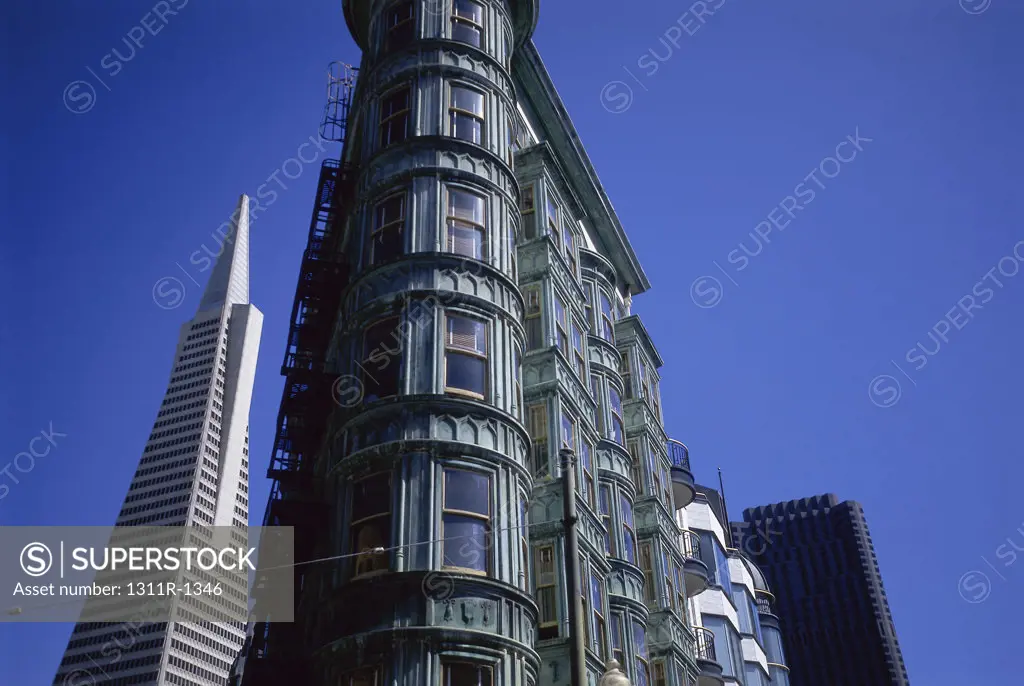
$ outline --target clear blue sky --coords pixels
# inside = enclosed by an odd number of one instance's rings
[[[1024,6],[1009,0],[963,0],[971,15],[954,0],[727,1],[703,26],[684,16],[690,34],[670,29],[688,5],[660,0],[627,11],[619,0],[544,0],[536,41],[654,288],[634,301],[665,360],[662,387],[669,433],[689,444],[698,478],[710,483],[721,465],[734,518],[747,506],[832,491],[865,506],[911,679],[929,686],[1014,682],[1024,593],[1024,562],[996,556],[1008,537],[1024,549],[1021,348],[1024,275],[984,277],[1024,238],[1022,179]],[[27,474],[0,500],[1,524],[112,524],[162,398],[179,325],[195,311],[200,292],[175,263],[205,281],[189,258],[230,214],[240,193],[254,193],[316,130],[324,103],[326,63],[358,60],[337,1],[188,3],[154,32],[116,74],[109,54],[140,21],[152,2],[16,2],[8,13],[6,187],[3,221],[2,466],[48,425],[67,436]],[[269,486],[260,473],[268,461],[282,382],[278,368],[317,175],[310,164],[252,227],[251,299],[266,315],[251,421],[253,521],[259,521]],[[0,681],[15,686],[49,684],[65,644],[69,625],[0,626]],[[734,252],[749,235],[856,128],[869,141],[817,194],[741,271]],[[905,356],[918,342],[935,352],[928,332],[973,291],[983,306],[938,327],[946,339],[920,370]],[[165,311],[153,303],[152,286],[165,275],[182,279],[187,291],[180,308]],[[65,87],[80,79],[97,89],[91,110],[75,115],[65,105]],[[978,577],[959,590],[960,577],[973,570],[988,574],[991,597],[976,604]],[[650,49],[666,58],[666,31],[680,44],[652,75]],[[86,86],[76,85],[66,99],[72,108],[88,105]],[[635,97],[621,114],[623,87],[613,80],[629,83]]]

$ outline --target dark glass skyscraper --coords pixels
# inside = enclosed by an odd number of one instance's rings
[[[778,597],[776,612],[780,618],[792,686],[906,686],[909,682],[873,546],[861,505],[854,501],[839,502],[835,495],[830,494],[747,509],[743,513],[744,521],[731,523],[735,545],[753,557]]]

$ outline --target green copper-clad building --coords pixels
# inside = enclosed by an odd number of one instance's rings
[[[675,514],[696,496],[687,454],[671,461],[659,394],[659,355],[630,302],[650,286],[530,37],[538,18],[538,0],[344,0],[343,9],[349,29],[363,52],[356,79],[331,120],[345,131],[341,159],[324,164],[299,285],[284,371],[287,379],[270,475],[275,481],[264,524],[296,526],[296,560],[325,560],[296,567],[297,623],[257,622],[234,672],[244,686],[287,683],[339,686],[574,686],[570,613],[575,607],[585,646],[580,666],[593,686],[614,658],[636,686],[693,686],[701,673],[686,607],[694,569],[683,553]],[[573,451],[578,535],[577,582],[568,584],[560,451]]]

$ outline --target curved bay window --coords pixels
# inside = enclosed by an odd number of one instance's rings
[[[403,253],[403,237],[406,220],[406,194],[402,192],[391,196],[377,204],[374,213],[374,224],[371,236],[371,264],[375,265],[395,259]]]
[[[624,645],[623,614],[613,612],[611,615],[611,636],[612,658],[618,661],[622,667],[626,665]]]
[[[632,505],[626,496],[620,495],[620,502],[623,524],[623,535],[625,559],[632,564],[636,564],[636,541]]]
[[[453,40],[470,44],[478,48],[482,47],[484,27],[484,9],[481,4],[472,0],[452,0],[451,36]]]
[[[370,401],[397,395],[399,387],[402,349],[402,339],[399,330],[399,318],[391,317],[374,324],[364,332],[362,361],[358,365],[362,373],[364,400]]]
[[[582,471],[582,478],[580,487],[587,503],[591,508],[595,508],[595,492],[594,469],[592,453],[592,447],[587,439],[583,438],[580,443],[581,448],[580,453],[580,463]]]
[[[445,343],[445,392],[483,400],[487,392],[487,377],[488,357],[486,327],[485,322],[466,316],[447,314],[446,318]]]
[[[617,390],[609,385],[609,397],[612,416],[612,427],[611,436],[613,440],[621,445],[625,445],[625,439],[623,419],[623,412],[621,398]]]
[[[602,325],[601,330],[603,338],[609,342],[614,344],[614,311],[609,297],[604,290],[600,290],[600,298]]]
[[[606,655],[606,628],[604,610],[604,581],[597,573],[592,572],[590,578],[591,604],[594,620],[593,648],[603,661]]]
[[[577,324],[573,321],[572,326],[572,337],[573,357],[574,367],[581,380],[586,378],[585,358],[583,342],[583,335]]]
[[[404,1],[397,4],[385,13],[385,44],[387,50],[393,50],[406,46],[413,40],[415,32],[415,4],[411,1]]]
[[[493,686],[494,682],[493,668],[491,666],[468,662],[442,659],[442,675],[441,686]]]
[[[612,500],[611,487],[607,485],[600,485],[599,490],[599,512],[602,523],[605,528],[604,541],[605,539],[605,552],[610,556],[617,557],[616,535],[613,529],[612,510]]]
[[[449,106],[449,135],[455,138],[480,145],[484,145],[485,99],[484,94],[469,87],[454,84],[450,87]]]
[[[491,508],[491,481],[489,475],[464,469],[445,468],[443,479],[442,537],[443,543],[443,567],[474,574],[487,575],[490,570]]]
[[[353,484],[351,505],[350,544],[351,552],[357,554],[355,564],[354,577],[389,571],[389,554],[386,550],[390,547],[391,531],[391,472],[384,472],[360,479]]]
[[[410,115],[411,90],[409,86],[404,86],[387,94],[382,99],[381,104],[379,128],[380,134],[380,146],[383,148],[406,139],[408,134]]]
[[[447,230],[446,243],[446,251],[479,260],[487,260],[486,243],[486,200],[481,196],[466,190],[454,188],[447,188],[446,219]]]
[[[650,682],[650,669],[648,661],[648,654],[646,640],[646,632],[643,624],[634,619],[632,623],[634,642],[634,646],[636,653],[637,663],[636,686],[649,686]]]

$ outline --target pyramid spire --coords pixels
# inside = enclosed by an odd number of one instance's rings
[[[203,311],[226,305],[249,304],[249,197],[243,193],[240,198],[239,203],[229,222],[223,225],[214,239],[220,241],[216,253],[209,251],[216,259],[216,263],[205,290],[197,311]]]

